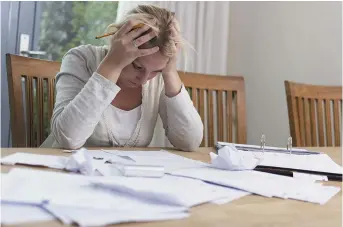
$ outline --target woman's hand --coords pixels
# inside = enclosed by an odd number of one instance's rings
[[[176,65],[177,59],[177,55],[180,49],[180,44],[176,43],[174,43],[173,48],[174,55],[173,56],[169,61],[168,63],[162,72],[162,74],[166,75],[177,72]],[[180,29],[178,21],[175,19],[174,19],[171,30],[171,34],[174,40],[180,41]]]
[[[177,52],[178,54],[180,48],[180,44],[178,43],[181,39],[180,38],[180,30],[179,25],[176,19],[174,19],[173,24],[171,30],[171,34],[174,40],[178,41],[174,43],[174,53],[173,57],[171,57],[165,68],[162,70],[162,74],[165,86],[165,92],[166,96],[171,97],[173,97],[180,93],[182,85],[182,82],[177,72],[176,66],[177,58]]]
[[[105,57],[98,67],[97,72],[108,79],[116,82],[123,68],[133,62],[136,58],[152,54],[158,51],[160,47],[155,47],[148,49],[138,49],[138,47],[142,45],[156,36],[156,34],[152,31],[142,36],[140,36],[150,28],[149,26],[145,25],[143,27],[132,30],[134,26],[139,23],[133,21],[129,21],[121,27],[113,36],[110,49]]]

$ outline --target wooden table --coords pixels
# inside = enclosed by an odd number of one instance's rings
[[[224,205],[206,204],[191,208],[191,216],[187,219],[168,221],[164,221],[145,223],[138,223],[120,224],[115,226],[157,226],[161,227],[180,226],[192,226],[196,227],[207,226],[215,227],[220,226],[238,226],[242,227],[246,226],[265,227],[277,226],[316,227],[342,227],[342,191],[335,196],[326,205],[320,205],[292,200],[285,200],[274,198],[266,198],[261,196],[251,195]],[[60,150],[54,149],[2,148],[1,156],[5,156],[17,152],[26,152],[38,154],[67,155]],[[177,154],[194,159],[209,162],[209,152],[214,151],[214,148],[201,148],[196,152],[182,152],[174,150],[168,150]],[[342,165],[342,157],[341,148],[317,148],[315,149],[327,153],[337,163]],[[63,226],[57,221],[52,221],[48,222],[30,223],[21,226],[52,226]],[[333,185],[342,187],[342,182],[326,182],[325,185]],[[2,172],[6,174],[12,167],[6,166],[2,166]],[[48,171],[55,171],[55,170],[44,168]],[[28,168],[30,167],[16,166],[22,168]],[[145,148],[145,149],[154,150],[151,148]],[[144,150],[144,148],[138,148],[140,150]]]

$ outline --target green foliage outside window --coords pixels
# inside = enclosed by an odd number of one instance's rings
[[[42,12],[40,28],[40,35],[39,46],[40,50],[48,52],[48,59],[53,60],[60,61],[65,53],[70,49],[77,46],[86,44],[101,45],[105,45],[106,39],[95,40],[95,36],[103,34],[106,30],[107,26],[115,21],[117,14],[118,2],[110,1],[103,2],[95,1],[69,1],[65,2],[51,1],[52,2],[46,1],[42,3]]]

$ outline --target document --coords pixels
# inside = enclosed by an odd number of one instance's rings
[[[316,203],[323,204],[340,191],[339,187],[328,188],[328,186],[324,186],[308,181],[301,181],[295,178],[260,172],[251,170],[243,171],[229,171],[211,168],[195,168],[191,169],[173,171],[172,175],[188,177],[199,179],[221,185],[231,187],[267,197],[276,197],[286,199],[294,199]]]
[[[85,175],[100,175],[97,171],[96,167],[102,168],[108,160],[115,159],[116,157],[95,158],[85,149],[81,149],[73,152],[69,157],[49,155],[45,155],[26,153],[16,153],[5,157],[1,159],[1,163],[5,165],[10,165],[21,164],[35,166],[42,166],[50,168],[59,169],[64,169],[73,172],[79,172]],[[119,157],[117,157],[117,160],[126,160]]]
[[[186,207],[190,207],[222,198],[226,198],[238,190],[235,189],[222,187],[206,183],[200,180],[166,175],[161,178],[137,178],[113,177],[105,179],[104,178],[92,179],[93,184],[99,187],[106,188],[121,193],[150,200],[159,203]]]
[[[68,157],[59,156],[47,155],[34,154],[28,153],[23,153],[20,152],[1,158],[1,164],[7,165],[24,164],[26,165],[41,166],[58,169],[63,169],[68,161]]]
[[[313,182],[318,181],[328,181],[328,177],[327,176],[311,174],[304,173],[298,172],[293,172],[293,177],[298,179],[301,180],[308,180]]]
[[[52,213],[63,223],[69,225],[74,222],[81,226],[105,226],[113,224],[125,223],[130,222],[148,222],[155,221],[170,220],[181,219],[189,217],[189,213],[184,211],[182,212],[152,212],[149,210],[139,210],[134,208],[129,212],[123,212],[112,210],[108,210],[89,208],[77,208],[69,206],[68,207],[64,206],[46,204],[48,205],[44,205],[45,209]]]
[[[16,204],[12,203],[3,203],[2,201],[1,206],[1,224],[8,225],[21,224],[25,223],[38,222],[54,220],[54,217],[42,208],[38,206],[34,205]]]
[[[162,150],[160,151],[126,151],[106,150],[102,150],[105,152],[114,155],[119,156],[123,158],[126,157],[126,159],[135,161],[137,164],[146,165],[163,165],[167,173],[168,173],[174,170],[191,168],[209,166],[210,164],[195,160],[191,159]]]
[[[313,171],[318,172],[329,173],[342,174],[342,167],[336,163],[326,154],[305,155],[301,155],[282,153],[265,153],[264,152],[262,162],[258,165],[263,166],[270,166],[277,167],[294,169],[301,170]]]
[[[99,177],[78,175],[74,174],[58,173],[28,169],[13,169],[8,175],[5,183],[7,187],[3,187],[1,200],[8,202],[15,202],[38,205],[45,203],[56,205],[67,206],[82,208],[109,209],[119,212],[132,212],[133,209],[144,210],[151,212],[182,212],[187,211],[187,207],[159,203],[148,200],[145,198],[137,197],[118,192],[114,193],[113,190],[109,190],[91,185],[91,180]]]

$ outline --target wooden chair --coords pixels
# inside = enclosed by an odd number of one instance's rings
[[[241,143],[246,143],[246,110],[245,91],[244,78],[240,76],[220,76],[183,72],[179,72],[182,81],[189,92],[195,107],[198,110],[205,127],[204,138],[200,146],[213,146],[218,141]]]
[[[9,93],[11,120],[12,142],[12,147],[39,147],[41,144],[49,134],[50,125],[49,124],[53,109],[54,103],[55,77],[60,68],[60,64],[61,63],[8,54],[6,54],[7,73],[8,77]]]
[[[311,146],[340,146],[342,109],[342,86],[325,86],[311,85],[291,82],[289,81],[285,81],[285,87],[287,99],[289,122],[291,135],[293,139],[293,145],[298,147]]]

